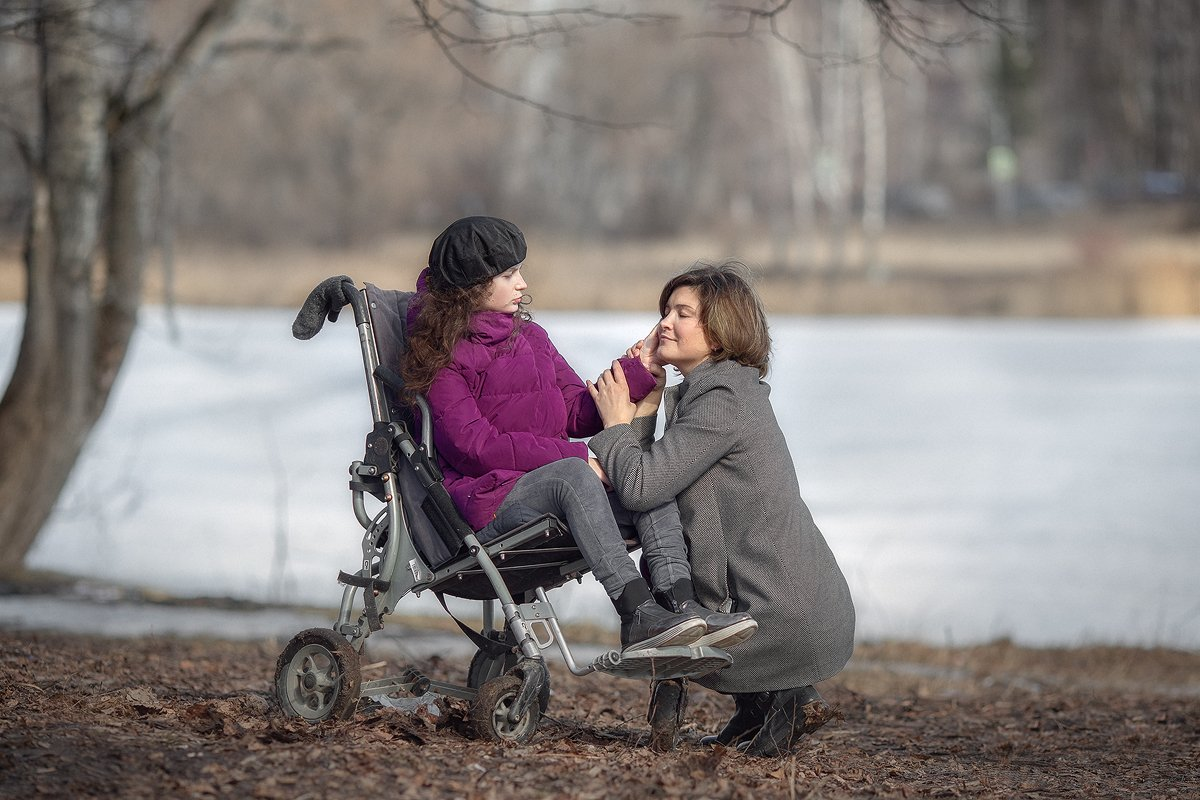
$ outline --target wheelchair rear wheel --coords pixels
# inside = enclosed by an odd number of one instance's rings
[[[479,689],[478,694],[470,708],[470,721],[477,734],[484,740],[510,742],[520,744],[527,743],[535,734],[541,715],[540,704],[531,704],[525,714],[515,722],[508,719],[508,713],[516,699],[521,686],[521,679],[512,675],[507,675],[487,681]]]
[[[359,656],[345,638],[331,629],[313,628],[301,632],[292,638],[277,660],[274,685],[277,699],[284,712],[290,716],[297,716],[313,723],[331,718],[346,719],[354,713],[360,693],[361,679]]]

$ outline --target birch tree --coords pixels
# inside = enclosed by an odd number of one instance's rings
[[[137,322],[145,267],[154,237],[152,222],[158,182],[160,145],[180,95],[195,72],[204,66],[243,5],[243,0],[215,0],[205,5],[163,63],[149,70],[139,57],[148,40],[143,3],[84,0],[40,0],[8,15],[10,29],[26,33],[37,57],[36,118],[32,131],[15,130],[32,190],[23,253],[26,282],[24,329],[12,376],[0,404],[0,571],[17,571],[51,510],[91,430],[105,408]]]

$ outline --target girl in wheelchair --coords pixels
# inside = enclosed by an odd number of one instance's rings
[[[674,646],[727,647],[752,636],[758,624],[746,613],[718,613],[702,607],[693,595],[687,551],[678,510],[673,500],[644,513],[628,511],[605,485],[602,471],[585,443],[572,438],[595,435],[604,426],[588,388],[526,311],[528,286],[521,270],[528,249],[523,235],[513,223],[493,217],[468,217],[454,222],[436,238],[408,314],[408,354],[400,369],[407,389],[424,394],[431,410],[434,443],[447,490],[463,517],[485,542],[549,512],[565,521],[593,573],[613,603],[620,618],[622,651]],[[657,381],[639,357],[627,356],[619,361],[634,403],[650,393]],[[649,585],[630,557],[623,532],[636,533],[648,565]]]

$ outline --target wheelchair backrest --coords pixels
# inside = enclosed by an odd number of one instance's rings
[[[422,436],[420,409],[404,396],[400,366],[407,352],[407,317],[409,306],[415,292],[385,290],[368,283],[365,292],[378,362],[374,378],[381,391],[389,419],[376,421],[379,426],[391,421],[403,423],[434,465],[436,460],[431,436]],[[429,493],[433,491],[444,491],[440,485],[428,490],[418,478],[412,466],[403,455],[397,454],[396,471],[410,535],[418,551],[430,566],[436,569],[454,557],[463,543],[453,529],[456,523],[468,530],[461,519],[445,520],[438,512]]]
[[[381,385],[391,420],[404,422],[415,438],[420,438],[413,406],[402,396],[399,372],[401,364],[407,352],[407,317],[409,306],[415,292],[381,289],[367,282],[365,290],[379,363],[376,377]]]

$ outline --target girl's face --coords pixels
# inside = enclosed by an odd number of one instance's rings
[[[660,362],[674,366],[685,376],[695,367],[710,357],[712,349],[699,318],[700,304],[698,293],[691,286],[680,286],[673,291],[668,300],[666,314],[660,322],[657,358]]]
[[[519,306],[527,285],[521,274],[521,265],[519,264],[492,278],[490,285],[490,291],[483,303],[481,310],[514,314],[519,310]]]

